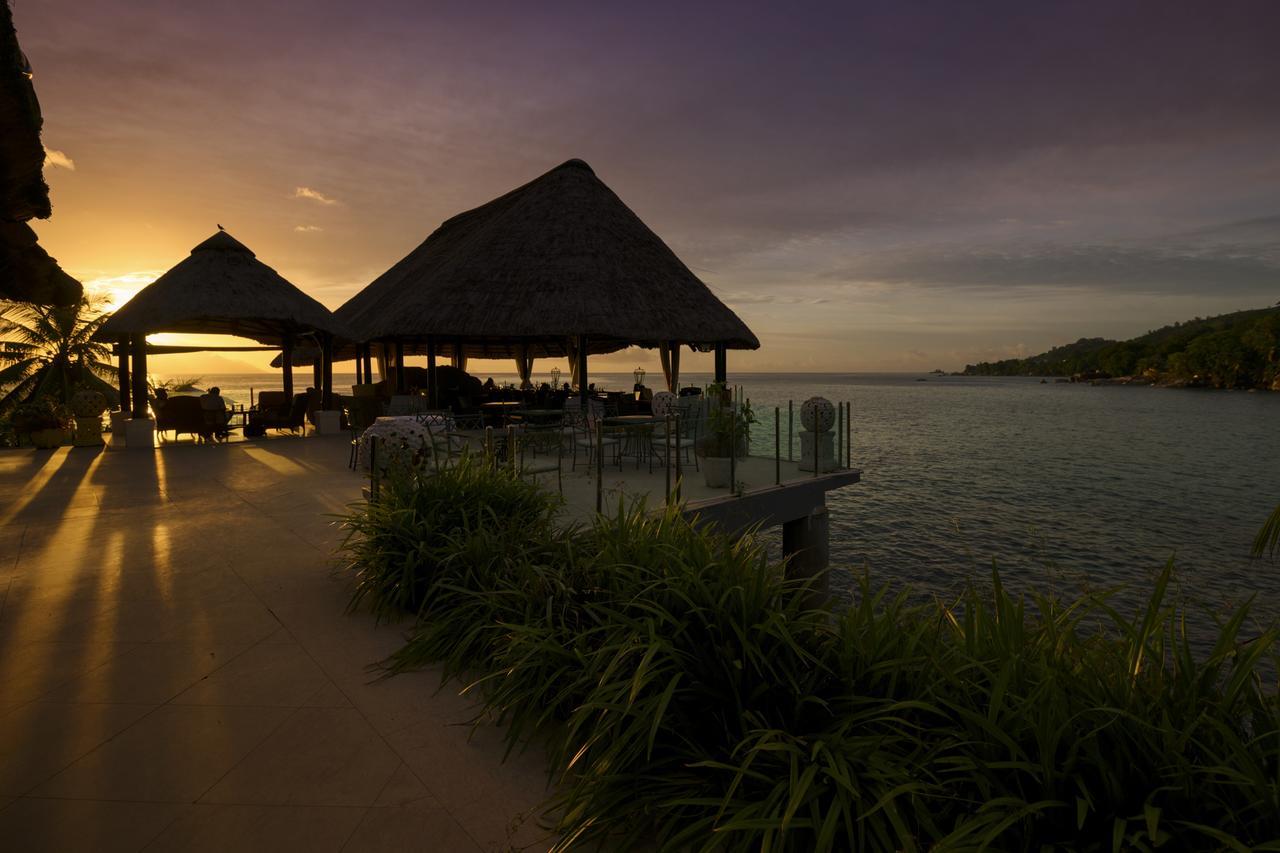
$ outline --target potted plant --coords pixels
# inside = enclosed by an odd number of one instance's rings
[[[12,420],[15,431],[21,439],[25,437],[36,448],[46,449],[60,447],[66,441],[66,431],[71,419],[65,407],[48,397],[19,405],[15,410]]]
[[[745,458],[749,450],[750,426],[756,422],[750,405],[745,403],[736,406],[731,402],[727,402],[716,395],[709,395],[711,403],[705,432],[698,442],[697,451],[703,459],[702,469],[707,487],[720,488],[731,486],[732,457]]]

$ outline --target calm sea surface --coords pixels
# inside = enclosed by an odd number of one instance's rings
[[[1025,378],[930,377],[914,374],[735,374],[761,419],[753,437],[754,453],[773,455],[773,407],[781,407],[785,450],[787,400],[798,404],[814,394],[853,404],[854,465],[864,470],[862,484],[830,495],[833,586],[848,588],[852,573],[868,567],[874,577],[945,594],[974,573],[985,576],[994,560],[1010,584],[1038,589],[1127,584],[1141,590],[1170,557],[1175,560],[1183,593],[1216,609],[1257,593],[1255,612],[1262,620],[1280,619],[1280,565],[1248,558],[1250,542],[1280,494],[1280,394],[1044,384]],[[248,388],[278,387],[278,378],[260,374],[208,376],[201,385],[219,384],[226,397],[248,403]],[[630,374],[592,376],[611,389],[631,388]],[[689,384],[709,381],[709,376],[693,373],[682,377]],[[352,376],[336,375],[335,385],[350,384]]]

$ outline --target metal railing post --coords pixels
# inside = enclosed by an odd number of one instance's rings
[[[370,435],[368,443],[368,450],[370,470],[370,502],[376,502],[378,497],[379,485],[377,471],[377,451],[376,453],[378,438],[376,435]]]
[[[730,482],[729,486],[731,494],[736,488],[736,465],[737,417],[736,408],[731,405],[730,414]]]
[[[671,467],[672,461],[671,457],[672,449],[672,426],[673,420],[669,413],[665,415],[665,432],[666,454],[664,458],[665,484],[665,492],[666,502],[669,506],[671,502]]]
[[[794,411],[793,400],[788,399],[788,461],[794,461],[793,448],[794,424]]]
[[[679,505],[681,495],[682,475],[682,452],[677,445],[677,452],[675,464],[676,468],[675,501]],[[674,418],[675,428],[677,432],[677,438],[680,434],[680,428],[681,418],[678,410]],[[694,452],[697,452],[695,447]]]
[[[603,488],[602,484],[603,478],[603,420],[597,420],[596,427],[596,445],[595,450],[597,474],[596,499],[596,508],[597,514],[602,513],[603,505]]]
[[[840,402],[837,407],[836,433],[834,445],[836,465],[838,468],[844,457],[843,448],[843,439],[844,431],[843,427],[844,409],[844,403]]]
[[[775,407],[775,485],[780,485],[781,481],[781,463],[780,440],[780,407]]]

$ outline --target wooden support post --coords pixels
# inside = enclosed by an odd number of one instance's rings
[[[714,348],[714,383],[723,384],[727,382],[727,361],[726,346],[723,344],[716,344]]]
[[[293,338],[291,334],[286,333],[282,341],[283,390],[286,398],[286,406],[292,407],[294,393],[293,366]]]
[[[359,349],[362,350],[362,358],[364,369],[364,380],[367,385],[373,383],[372,376],[372,362],[371,345],[367,343],[361,345]]]
[[[333,336],[326,332],[321,335],[321,355],[322,365],[321,388],[321,408],[326,411],[334,409],[333,392]]]
[[[436,342],[434,336],[427,336],[428,377],[429,384],[428,393],[428,405],[433,410],[439,408],[439,400],[436,361]]]
[[[577,351],[579,386],[579,394],[581,401],[581,406],[584,411],[589,411],[588,385],[587,350],[588,341],[586,335],[579,335],[577,342]]]
[[[731,404],[730,413],[730,481],[729,488],[731,493],[736,492],[737,485],[736,478],[737,442],[737,410]]]
[[[317,353],[312,366],[312,381],[311,386],[318,391],[322,388],[323,365],[321,355]]]
[[[132,419],[144,419],[148,417],[147,357],[146,350],[146,333],[138,333],[133,337],[132,346]]]
[[[682,483],[682,457],[683,453],[677,440],[676,451],[676,460],[675,464],[676,468],[675,500],[678,505],[681,501]],[[674,420],[677,439],[681,436],[681,417],[677,409]]]
[[[130,342],[128,337],[122,337],[117,341],[119,401],[119,409],[121,413],[127,414],[131,413],[130,360]]]
[[[783,554],[787,559],[787,577],[813,579],[811,603],[815,606],[826,598],[829,588],[828,564],[829,560],[829,524],[827,508],[824,503],[807,516],[783,522]]]
[[[407,391],[404,358],[404,345],[402,339],[397,338],[394,343],[395,369],[395,388],[397,394],[405,394]]]

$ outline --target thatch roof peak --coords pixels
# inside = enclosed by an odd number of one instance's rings
[[[342,340],[354,340],[354,335],[330,311],[255,257],[254,252],[222,230],[197,245],[189,255],[129,300],[102,325],[96,337],[110,339],[124,335],[169,332],[228,334],[250,338],[269,345],[280,345],[285,337],[327,332]]]
[[[567,339],[587,335],[591,352],[608,352],[630,345],[653,346],[672,341],[703,347],[758,348],[759,342],[749,329],[582,160],[571,159],[508,193],[447,220],[418,247],[334,313],[366,341],[399,338],[415,342],[428,336],[464,342],[469,355],[502,355],[530,345],[536,355],[563,355]]]
[[[237,240],[224,230],[220,230],[190,250],[192,254],[204,251],[226,251],[246,254],[251,258],[256,256],[249,248]]]

